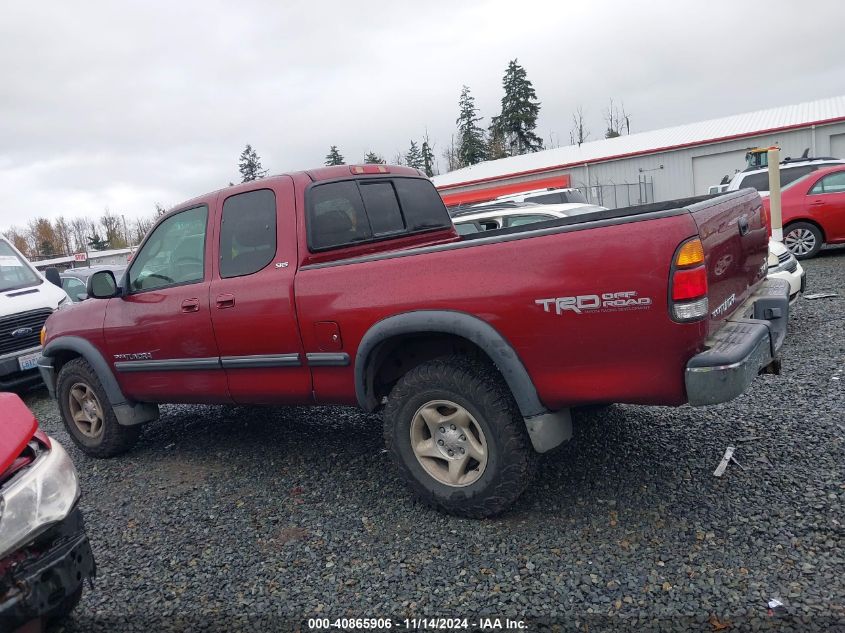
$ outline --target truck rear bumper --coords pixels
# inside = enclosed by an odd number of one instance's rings
[[[686,367],[685,380],[688,402],[694,406],[701,406],[729,401],[743,393],[761,370],[773,364],[785,338],[789,311],[789,282],[779,279],[767,279],[750,299],[730,318],[707,344],[709,348],[691,358]]]

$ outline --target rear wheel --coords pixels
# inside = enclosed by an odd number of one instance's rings
[[[521,416],[510,392],[499,374],[492,366],[458,356],[428,361],[413,369],[400,379],[391,391],[385,411],[384,433],[387,446],[403,477],[422,501],[451,514],[476,518],[494,515],[504,510],[521,494],[532,478],[536,464],[536,457]]]
[[[784,230],[784,244],[797,259],[808,259],[814,257],[822,247],[823,243],[823,236],[818,227],[813,224],[805,222],[798,222],[788,225]]]
[[[123,426],[118,423],[112,407],[96,374],[85,359],[78,358],[65,364],[58,373],[56,391],[60,410],[64,424],[72,440],[82,451],[91,456],[103,458],[110,457],[126,452],[134,445],[140,434],[140,426]]]

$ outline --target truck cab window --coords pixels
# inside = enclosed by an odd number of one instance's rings
[[[133,292],[198,282],[204,278],[204,257],[206,228],[208,209],[203,205],[177,213],[169,217],[156,227],[135,257],[130,267],[128,277],[128,289]]]
[[[220,237],[220,278],[229,278],[252,274],[266,267],[274,258],[276,251],[276,202],[274,193],[269,188],[230,196],[224,201]]]
[[[451,227],[451,219],[440,196],[430,181],[422,178],[401,178],[397,177],[340,181],[314,186],[306,194],[307,231],[309,248],[314,252],[405,233]]]
[[[310,192],[308,226],[309,245],[312,249],[319,250],[340,246],[372,238],[357,184],[353,180],[316,186]]]
[[[405,227],[396,194],[390,181],[386,182],[360,182],[360,189],[367,215],[369,219],[373,235],[377,236],[404,231]]]

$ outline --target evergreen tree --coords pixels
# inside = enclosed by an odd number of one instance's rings
[[[330,166],[345,165],[345,160],[338,150],[337,146],[332,145],[328,154],[326,157],[325,165]]]
[[[506,150],[504,137],[502,131],[493,125],[491,125],[489,129],[488,139],[486,147],[486,153],[488,160],[495,160],[507,157],[508,155]]]
[[[492,128],[504,138],[504,148],[508,155],[519,155],[544,149],[542,139],[534,133],[541,103],[536,101],[536,94],[531,82],[527,78],[526,72],[516,59],[510,62],[503,78],[504,96],[501,102],[502,107],[501,114],[493,119]]]
[[[364,164],[384,164],[386,163],[385,159],[381,156],[371,151],[369,151],[364,158]]]
[[[106,240],[101,239],[97,231],[95,230],[92,235],[88,238],[87,242],[89,247],[93,250],[98,251],[105,250],[109,245]]]
[[[477,124],[481,119],[478,115],[478,110],[468,87],[464,84],[459,101],[459,116],[456,122],[458,126],[458,159],[462,167],[480,163],[486,159],[486,151],[483,131]]]
[[[434,176],[435,157],[426,134],[426,139],[423,141],[421,151],[423,166],[422,168],[428,177]]]
[[[264,177],[268,172],[263,169],[257,152],[248,143],[239,158],[239,171],[242,177],[242,182],[250,182]]]
[[[411,140],[411,144],[409,150],[406,154],[404,159],[404,163],[406,166],[422,170],[424,166],[423,157],[419,147],[415,141]]]

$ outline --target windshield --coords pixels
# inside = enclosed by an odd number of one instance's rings
[[[41,282],[41,279],[30,267],[12,248],[6,241],[0,239],[0,292],[12,290],[29,286],[36,285]]]

